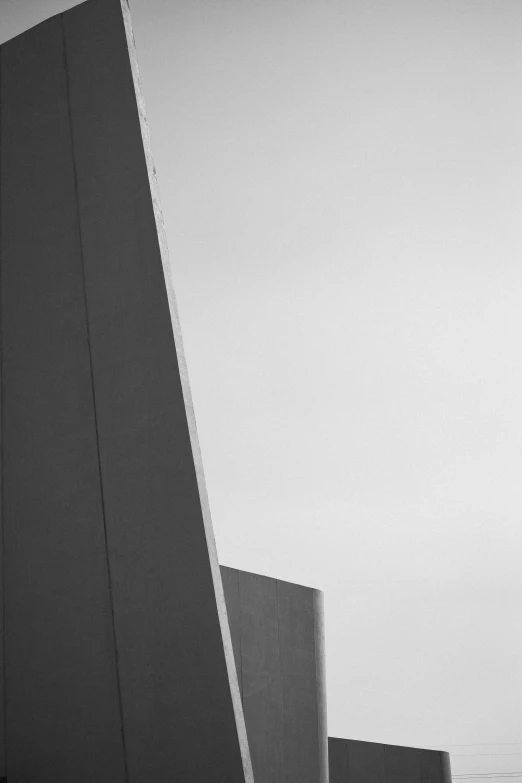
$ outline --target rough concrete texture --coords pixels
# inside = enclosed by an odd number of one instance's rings
[[[328,780],[324,674],[322,593],[314,589],[222,566],[223,581],[255,779],[256,783],[324,783]]]
[[[451,783],[451,776],[449,754],[442,751],[421,749],[336,738],[328,738],[329,762],[329,775],[330,783]]]
[[[0,49],[2,357],[2,502],[5,627],[4,643],[7,768],[8,780],[74,783],[112,781],[241,783],[252,778],[247,743],[188,387],[163,238],[150,158],[127,7],[118,0],[90,0],[4,44]]]

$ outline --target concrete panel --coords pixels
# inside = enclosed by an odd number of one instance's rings
[[[8,773],[10,780],[67,781],[124,781],[125,775],[97,447],[70,130],[62,28],[59,16],[1,47],[1,110],[2,364],[3,493],[6,630],[5,634]]]
[[[338,783],[348,783],[348,750],[346,740],[329,737],[328,742],[329,780]]]
[[[136,93],[136,68],[126,4],[116,0],[91,0],[4,45],[1,50],[2,243],[3,423],[8,774],[9,780],[195,782],[243,783],[252,780],[246,735],[189,393],[170,281],[164,278],[165,252],[140,95]]]
[[[421,753],[420,749],[397,746],[385,745],[386,777],[387,783],[418,783],[421,779]]]
[[[350,783],[390,783],[394,779],[388,777],[386,773],[385,758],[385,746],[375,743],[352,740],[347,742],[349,778]],[[421,783],[419,779],[416,783]]]
[[[256,783],[326,783],[328,776],[322,594],[316,590],[245,572],[222,567],[232,637],[236,638],[238,618],[236,609],[237,595],[232,573],[238,574],[239,582],[241,672],[244,710]]]
[[[241,672],[243,707],[249,740],[249,744],[256,783],[284,783],[285,746],[282,739],[283,719],[281,664],[280,660],[277,581],[266,577],[239,571],[240,624],[242,659]]]
[[[394,783],[451,783],[451,774],[449,770],[449,754],[438,751],[387,745],[346,739],[328,738],[330,783]]]
[[[240,749],[207,540],[166,287],[127,39],[119,0],[91,0],[64,15],[72,120],[101,464],[128,768],[130,777],[138,780],[237,781],[244,779]]]

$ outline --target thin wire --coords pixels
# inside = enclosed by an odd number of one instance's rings
[[[472,753],[460,754],[451,753],[451,758],[460,757],[466,757],[491,756],[518,756],[522,755],[522,751],[514,753],[482,753],[476,754]]]
[[[497,777],[506,778],[510,777],[513,778],[518,777],[522,777],[522,772],[517,771],[515,772],[493,772],[472,774],[468,773],[453,775],[452,776],[453,779],[472,779],[478,779],[499,778]]]
[[[423,747],[429,748],[433,748],[438,749],[441,747],[487,747],[510,746],[522,746],[522,742],[500,742],[498,743],[464,743],[460,744],[440,743],[436,745],[431,746],[427,745]]]

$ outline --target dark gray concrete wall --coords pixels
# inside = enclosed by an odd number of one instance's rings
[[[322,595],[318,590],[222,566],[223,582],[253,766],[256,783],[324,783],[328,780],[323,637]]]
[[[328,738],[329,756],[329,769],[330,783],[451,783],[451,776],[449,754],[442,751],[421,749],[336,738]]]
[[[16,780],[72,779],[80,759],[84,766],[84,780],[93,779],[100,770],[102,780],[125,780],[124,758],[109,587],[87,327],[61,18],[55,18],[1,47],[1,151],[2,401],[3,503],[6,633],[5,650],[7,729],[9,776]]]
[[[0,47],[2,402],[1,406],[5,689],[7,776],[11,781],[101,781],[242,783],[250,777],[248,752],[219,573],[211,531],[177,325],[164,274],[165,250],[158,232],[140,114],[125,24],[128,9],[117,0],[90,0]]]

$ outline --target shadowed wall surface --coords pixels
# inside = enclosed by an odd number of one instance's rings
[[[449,754],[442,751],[421,749],[336,738],[328,738],[329,766],[329,783],[451,783],[451,776]]]
[[[2,400],[1,417],[3,568],[5,620],[4,649],[7,774],[10,781],[189,782],[243,783],[251,774],[220,577],[204,495],[203,479],[172,298],[162,264],[166,262],[149,182],[151,171],[128,27],[128,8],[118,0],[90,0],[4,44],[0,50],[1,122],[1,266]]]
[[[327,748],[322,593],[314,589],[222,566],[223,583],[255,779],[256,783],[327,783]]]

